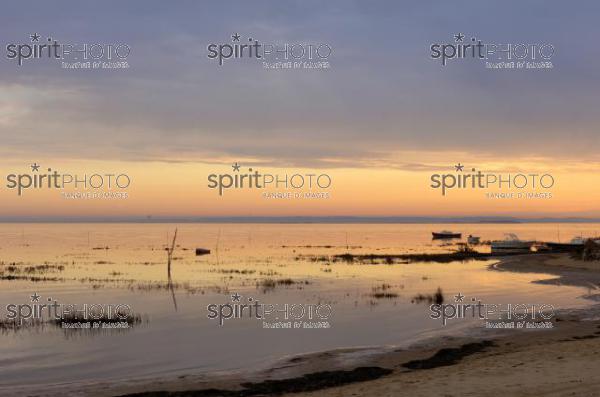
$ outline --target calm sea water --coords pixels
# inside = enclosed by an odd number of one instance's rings
[[[517,233],[522,239],[567,240],[576,235],[595,236],[600,224],[525,224],[401,225],[263,224],[0,224],[0,317],[6,319],[8,304],[31,304],[31,294],[39,295],[42,302],[50,298],[65,304],[127,304],[144,320],[127,331],[90,332],[47,326],[26,327],[0,333],[0,391],[9,392],[13,386],[56,384],[217,371],[247,371],[268,366],[282,357],[337,348],[380,346],[405,346],[433,335],[462,333],[478,325],[473,321],[457,321],[445,327],[430,318],[427,304],[411,303],[417,294],[430,294],[441,288],[447,300],[457,293],[494,303],[546,303],[561,309],[589,304],[580,297],[587,292],[583,288],[537,284],[531,281],[552,277],[544,274],[499,272],[488,270],[490,262],[444,263],[350,264],[332,260],[332,255],[348,252],[368,254],[446,252],[456,249],[454,242],[431,241],[431,231],[448,229],[481,236],[482,240],[499,239],[507,232]],[[333,309],[327,329],[264,329],[261,321],[248,318],[227,320],[222,327],[208,317],[207,305],[231,303],[233,293],[272,305],[328,305]],[[165,249],[172,239],[176,227],[178,231],[172,266],[172,283],[168,283]],[[195,256],[194,248],[210,248],[211,255]],[[264,280],[289,280],[283,284],[272,285]],[[10,279],[11,274],[29,279]],[[389,295],[377,297],[378,291]]]

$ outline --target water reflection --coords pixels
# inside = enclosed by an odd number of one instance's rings
[[[434,263],[410,263],[404,260],[351,262],[335,259],[337,254],[378,255],[451,252],[457,244],[431,240],[431,230],[457,229],[456,225],[203,225],[130,224],[70,225],[34,224],[22,225],[2,224],[0,232],[0,315],[5,316],[5,306],[10,303],[24,303],[33,292],[65,302],[128,303],[140,316],[140,322],[133,324],[129,332],[102,332],[93,337],[67,337],[64,330],[47,323],[34,332],[2,332],[0,348],[1,385],[112,379],[170,373],[186,373],[190,371],[244,370],[268,365],[281,356],[346,347],[389,345],[405,345],[436,332],[457,333],[473,324],[456,323],[444,328],[427,317],[427,304],[410,303],[418,296],[433,296],[440,287],[446,297],[459,293],[496,303],[521,302],[544,302],[561,308],[588,304],[578,297],[586,292],[580,288],[530,283],[547,275],[488,271],[489,261]],[[330,329],[263,329],[260,321],[246,318],[228,321],[222,328],[207,318],[207,305],[228,302],[232,293],[274,304],[331,304],[334,311]],[[499,239],[506,232],[515,232],[525,239],[552,239],[556,232],[556,225],[512,225],[459,225],[463,235],[476,234],[487,240]],[[562,234],[591,234],[600,228],[593,224],[560,226]],[[210,249],[210,254],[197,256],[195,250],[198,246]]]

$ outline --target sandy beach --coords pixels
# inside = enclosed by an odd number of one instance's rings
[[[495,270],[516,272],[545,273],[557,276],[554,278],[544,279],[535,282],[544,284],[565,285],[585,287],[589,289],[589,293],[585,298],[600,301],[600,261],[585,261],[573,259],[570,255],[566,253],[560,254],[545,254],[522,257],[508,258],[492,266]]]
[[[596,305],[587,310],[559,314],[556,318],[554,329],[530,332],[515,331],[500,337],[490,338],[488,346],[451,364],[428,369],[408,370],[396,361],[401,357],[387,356],[381,364],[395,370],[391,375],[377,380],[308,393],[299,394],[305,396],[395,396],[399,395],[424,396],[593,396],[600,395],[600,380],[597,376],[600,366],[600,308]],[[586,286],[598,291],[600,287],[600,263],[575,260],[567,254],[540,255],[508,258],[494,265],[492,269],[504,271],[541,272],[557,275],[555,279],[539,281],[560,284]],[[597,292],[586,297],[596,299],[600,296]],[[424,357],[428,354],[435,353],[422,351]],[[445,347],[457,347],[456,343]]]
[[[242,396],[265,395],[322,396],[396,396],[400,395],[421,396],[591,396],[600,395],[600,380],[597,376],[600,365],[600,305],[593,305],[588,308],[558,311],[552,320],[554,328],[544,330],[481,330],[469,337],[447,337],[434,339],[406,349],[372,349],[368,352],[354,349],[323,352],[287,358],[272,368],[242,375],[222,374],[180,376],[176,378],[142,379],[125,383],[111,384],[100,383],[81,386],[58,385],[33,395],[54,395],[65,390],[71,395],[114,396]],[[585,298],[597,300],[600,275],[597,262],[582,262],[571,259],[566,253],[510,257],[490,266],[490,271],[514,271],[552,274],[557,277],[538,282],[590,287],[590,292]]]

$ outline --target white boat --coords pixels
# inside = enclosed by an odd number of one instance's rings
[[[584,245],[586,240],[582,237],[573,237],[575,238],[571,239],[570,244],[575,245]]]
[[[491,250],[492,254],[511,254],[526,253],[531,251],[531,247],[535,241],[524,241],[519,239],[516,234],[512,233],[506,233],[504,240],[496,240],[491,242]]]
[[[467,240],[468,244],[475,245],[480,243],[480,237],[478,236],[469,235],[467,238]]]

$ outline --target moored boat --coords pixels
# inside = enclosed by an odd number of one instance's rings
[[[461,238],[462,234],[450,231],[444,230],[443,231],[437,232],[432,232],[432,238],[435,239],[446,239]]]
[[[506,233],[504,240],[496,240],[491,242],[491,250],[492,254],[512,254],[527,253],[531,251],[531,247],[534,243],[534,241],[525,241],[518,238],[516,234],[512,233]]]

